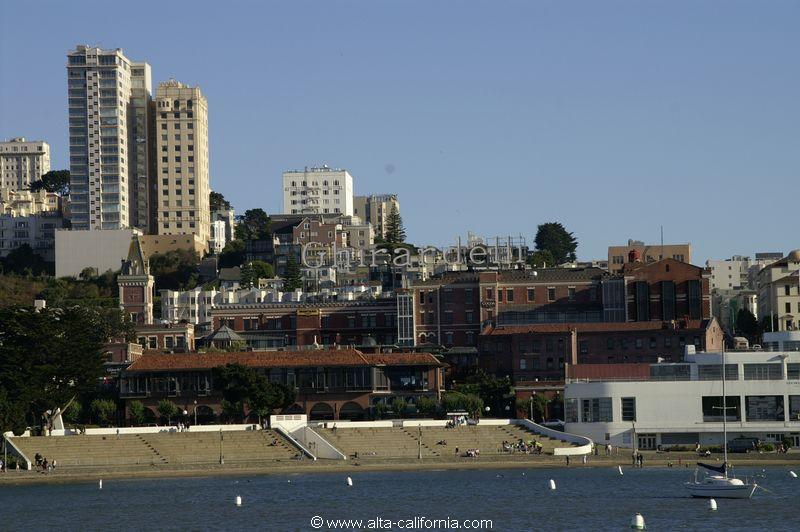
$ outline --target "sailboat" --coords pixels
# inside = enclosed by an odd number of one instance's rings
[[[727,407],[725,387],[726,375],[725,352],[723,347],[722,358],[723,432],[723,462],[721,466],[716,466],[697,462],[698,466],[716,473],[712,475],[706,475],[703,479],[698,479],[698,469],[696,469],[693,481],[684,483],[692,497],[703,498],[721,498],[750,499],[758,486],[755,482],[749,483],[740,479],[728,477],[728,468]]]

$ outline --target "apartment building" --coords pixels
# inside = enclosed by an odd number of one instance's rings
[[[386,226],[389,215],[394,208],[399,214],[400,206],[396,194],[380,194],[382,195],[354,196],[353,214],[359,217],[373,226],[376,236],[384,239],[386,235]]]
[[[159,84],[156,93],[156,116],[155,123],[157,176],[156,181],[156,231],[158,235],[196,234],[207,249],[211,235],[209,197],[208,109],[206,100],[198,87],[190,87],[174,80]]]
[[[761,269],[758,275],[758,295],[759,317],[766,321],[767,331],[794,331],[800,329],[800,250],[794,250],[783,258]]]
[[[60,211],[62,204],[61,198],[58,194],[40,190],[36,192],[32,192],[28,190],[9,190],[5,189],[0,191],[0,214],[7,214],[15,216],[27,216],[52,211]]]
[[[734,255],[731,258],[723,260],[706,260],[706,267],[710,272],[710,288],[712,291],[720,289],[731,290],[752,288],[749,285],[749,272],[751,265],[751,260],[749,256]]]
[[[131,67],[131,133],[129,149],[130,158],[129,165],[131,176],[130,194],[131,212],[131,223],[146,233],[154,233],[155,215],[155,190],[153,180],[156,174],[155,147],[155,115],[152,94],[151,66],[143,62],[132,62]]]
[[[71,182],[70,207],[72,227],[77,230],[100,229],[123,229],[134,225],[131,215],[131,200],[132,174],[130,165],[134,142],[132,136],[133,115],[131,107],[132,87],[132,63],[120,49],[108,50],[82,45],[67,54],[67,70]]]
[[[50,211],[37,214],[20,215],[8,214],[0,214],[0,258],[4,258],[12,251],[20,246],[27,245],[46,262],[55,262],[55,232],[63,226],[63,219],[59,211]]]
[[[345,169],[334,169],[324,165],[320,167],[307,167],[301,171],[297,170],[285,171],[283,175],[283,214],[342,214],[348,216],[354,216],[353,203],[353,178]]]
[[[671,258],[681,262],[691,263],[691,244],[646,244],[641,241],[633,240],[629,239],[627,245],[621,246],[609,246],[608,251],[608,268],[611,273],[618,273],[622,270],[623,266],[628,260],[628,256],[632,251],[636,251],[643,262],[653,262],[667,258]]]
[[[33,141],[28,141],[23,137],[17,137],[9,140],[0,142],[0,193],[20,191],[28,191],[31,183],[38,180],[42,175],[50,171],[50,149],[49,144],[41,140]]]

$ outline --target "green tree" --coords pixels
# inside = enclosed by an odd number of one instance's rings
[[[62,416],[63,420],[70,423],[76,423],[80,422],[81,418],[82,411],[82,407],[80,401],[74,401],[63,411]]]
[[[171,401],[167,399],[161,399],[157,405],[157,410],[161,417],[166,420],[167,425],[171,425],[171,421],[172,417],[176,416],[179,411],[178,407]]]
[[[70,170],[51,170],[45,174],[38,180],[31,183],[30,188],[31,191],[36,192],[43,189],[49,192],[53,192],[63,196],[69,194],[70,180]]]
[[[296,388],[279,383],[269,381],[265,376],[259,375],[248,394],[248,405],[251,411],[255,412],[259,416],[259,423],[262,418],[270,415],[274,410],[287,408],[293,404],[296,399]]]
[[[238,363],[231,363],[224,366],[217,367],[213,369],[213,377],[215,388],[221,392],[223,398],[232,403],[243,403],[248,399],[250,394],[257,382],[257,375],[253,369]]]
[[[141,426],[144,422],[146,418],[145,406],[141,401],[135,400],[130,402],[128,409],[129,409],[130,415],[132,421],[135,426]]]
[[[527,259],[527,263],[532,267],[536,268],[547,267],[551,267],[556,266],[555,260],[552,254],[549,250],[543,250],[541,251],[535,251],[529,255]]]
[[[417,401],[416,406],[419,413],[426,416],[431,416],[437,411],[438,405],[435,399],[425,396],[421,396]]]
[[[122,320],[120,309],[108,309],[73,306],[62,308],[47,308],[38,312],[29,307],[11,307],[0,309],[0,387],[15,404],[23,405],[23,419],[10,424],[38,423],[45,411],[65,406],[72,398],[91,396],[96,392],[98,380],[104,375],[104,348],[110,339],[131,336],[131,324]]]
[[[235,228],[235,238],[241,240],[251,240],[268,238],[270,234],[270,218],[263,209],[258,208],[245,211],[244,215],[237,217],[237,224]]]
[[[243,265],[246,259],[246,245],[244,240],[234,240],[227,243],[219,255],[218,266],[222,268],[234,267]]]
[[[211,191],[209,197],[209,208],[211,212],[215,211],[228,210],[232,207],[229,201],[227,201],[221,193],[215,191]]]
[[[479,397],[485,405],[490,406],[492,412],[498,415],[505,411],[505,407],[510,405],[514,396],[511,382],[509,378],[507,377],[501,379],[488,374],[480,369],[466,377],[463,383],[459,383],[456,387],[457,391],[467,395],[471,394]]]
[[[387,405],[384,403],[376,403],[373,407],[374,415],[376,419],[382,419],[388,409]]]
[[[523,418],[527,419],[531,417],[531,408],[533,417],[531,419],[532,421],[539,422],[543,421],[545,414],[548,401],[542,394],[537,394],[532,396],[533,400],[529,399],[516,398],[516,415]]]
[[[229,424],[232,421],[241,421],[243,417],[243,402],[234,402],[223,399],[221,403],[222,412],[223,416]]]
[[[274,272],[272,267],[270,264],[263,261],[253,261],[243,265],[241,272],[241,281],[243,286],[248,287],[257,286],[258,279],[263,278],[268,279],[274,277]]]
[[[163,254],[156,253],[150,256],[149,261],[150,271],[156,280],[156,291],[164,289],[178,290],[194,288],[197,284],[197,269],[200,259],[195,251],[183,249],[175,249]]]
[[[400,397],[395,397],[392,402],[392,410],[394,411],[395,415],[399,417],[403,417],[408,407],[408,404],[406,400]]]
[[[555,265],[576,260],[576,251],[578,243],[573,234],[567,231],[561,223],[557,222],[550,222],[539,225],[535,239],[536,251],[549,251],[554,259]]]
[[[117,408],[114,401],[107,399],[98,399],[93,400],[90,404],[90,410],[94,418],[104,424],[110,424],[115,420]]]
[[[303,286],[303,281],[300,268],[294,256],[290,255],[287,259],[286,266],[286,272],[284,278],[284,291],[293,291],[297,289],[301,289]]]
[[[42,257],[35,253],[31,247],[26,243],[10,251],[3,262],[3,271],[6,273],[16,273],[22,275],[40,275],[49,273],[52,268]]]
[[[758,321],[754,314],[748,309],[742,308],[738,310],[736,318],[736,329],[745,335],[751,340],[755,340],[760,333],[760,326]]]
[[[401,216],[395,205],[393,204],[387,217],[384,239],[385,243],[397,245],[405,242],[406,238],[406,234]]]

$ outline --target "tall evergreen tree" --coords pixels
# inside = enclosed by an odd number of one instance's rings
[[[300,268],[294,257],[290,255],[287,260],[286,267],[286,271],[284,277],[284,290],[288,291],[292,291],[303,287],[303,281]]]
[[[391,209],[387,218],[384,241],[390,244],[401,244],[405,242],[406,238],[406,234],[401,216],[395,205],[392,205]]]
[[[555,264],[561,264],[567,262],[571,262],[576,260],[576,251],[578,243],[573,234],[567,231],[563,225],[559,222],[550,222],[539,225],[535,239],[536,251],[549,251],[555,261]]]

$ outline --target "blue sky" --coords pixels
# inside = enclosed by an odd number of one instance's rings
[[[538,223],[559,220],[578,236],[580,259],[605,258],[607,246],[634,238],[657,243],[661,224],[667,242],[692,242],[695,262],[764,250],[784,251],[799,247],[800,149],[800,2],[779,1],[395,2],[152,2],[39,2],[3,1],[0,40],[0,137],[25,136],[50,142],[54,168],[68,167],[65,53],[79,43],[123,48],[128,58],[150,62],[155,82],[171,78],[201,86],[209,101],[212,188],[223,193],[240,212],[257,206],[276,213],[281,207],[280,171],[320,163],[347,168],[355,178],[356,194],[398,192],[408,235],[415,243],[447,245],[469,230],[485,235],[525,235],[531,243]]]

